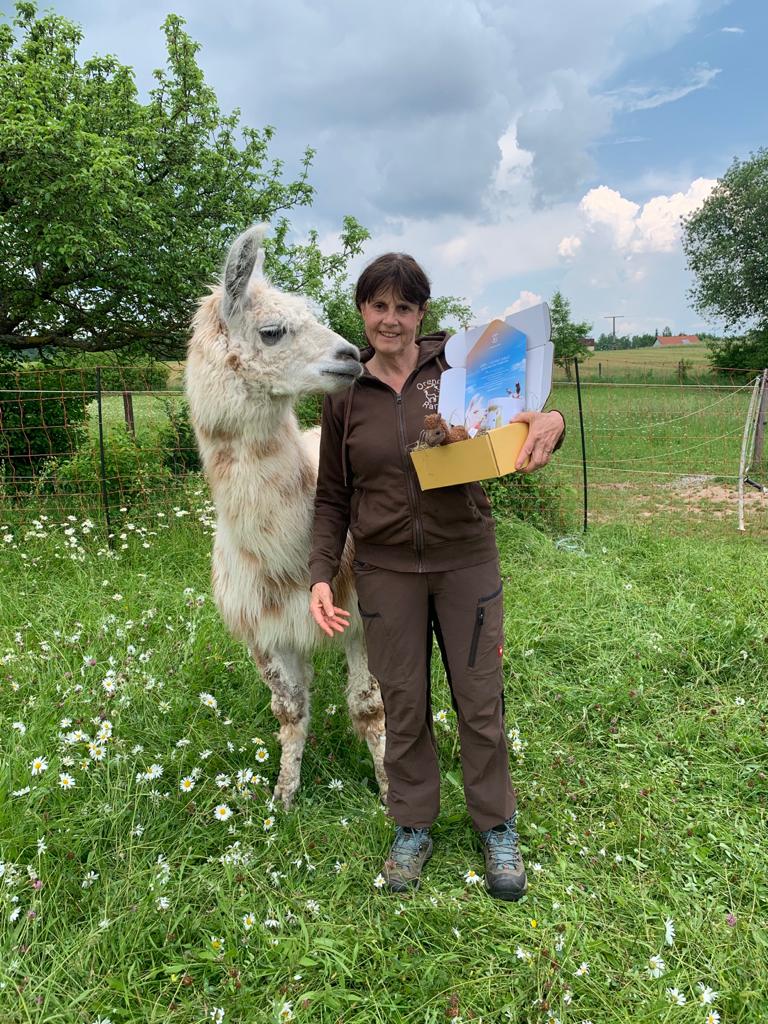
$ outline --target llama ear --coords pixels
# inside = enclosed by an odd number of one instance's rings
[[[267,224],[256,224],[237,237],[228,254],[223,274],[224,292],[222,311],[226,319],[238,308],[243,306],[249,283],[260,252],[263,260],[263,240],[268,229]]]

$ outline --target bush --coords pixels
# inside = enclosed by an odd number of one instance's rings
[[[180,475],[201,470],[201,464],[195,436],[189,416],[187,401],[173,401],[166,398],[163,402],[168,419],[158,430],[157,441],[162,463],[173,475]]]
[[[321,421],[323,403],[324,399],[324,395],[311,395],[303,398],[298,402],[295,409],[299,424],[302,430],[308,429],[319,425]]]
[[[0,368],[0,460],[7,493],[14,494],[29,488],[44,461],[67,456],[81,446],[87,431],[87,406],[93,397],[80,381],[56,368],[37,362],[28,362],[12,366],[6,362]]]
[[[531,474],[517,473],[485,481],[482,484],[490,499],[495,517],[500,520],[514,518],[553,535],[562,533],[565,527],[565,516],[559,492],[552,477],[543,472],[537,472]]]
[[[712,338],[707,340],[712,368],[715,372],[739,379],[748,379],[755,376],[760,370],[768,365],[768,329],[756,329],[743,336],[729,337],[718,339]]]
[[[146,447],[136,440],[124,426],[119,426],[106,434],[104,441],[104,473],[108,505],[117,507],[134,504],[138,501],[152,502],[159,490],[171,484],[172,476],[163,464],[159,449]],[[85,495],[92,501],[100,501],[102,482],[101,464],[98,438],[88,437],[72,457],[49,461],[40,475],[37,490],[41,494]]]

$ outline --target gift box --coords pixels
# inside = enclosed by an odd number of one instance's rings
[[[444,354],[449,367],[441,376],[438,411],[449,425],[463,425],[470,435],[470,439],[436,447],[417,446],[411,453],[421,488],[425,490],[487,479],[512,473],[528,432],[527,424],[509,422],[521,411],[540,411],[547,399],[551,388],[554,347],[550,339],[551,327],[548,306],[543,303],[501,319],[459,332],[448,340]]]

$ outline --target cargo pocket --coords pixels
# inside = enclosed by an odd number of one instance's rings
[[[503,600],[502,596],[503,584],[500,584],[497,590],[491,594],[478,600],[468,659],[468,668],[474,668],[478,660],[486,653],[489,643],[493,643],[496,648],[498,648],[502,631],[503,619]]]

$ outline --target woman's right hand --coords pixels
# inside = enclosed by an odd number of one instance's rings
[[[310,612],[318,626],[330,637],[334,637],[334,631],[342,633],[349,624],[350,613],[344,609],[334,606],[332,590],[328,583],[318,582],[311,588]]]

